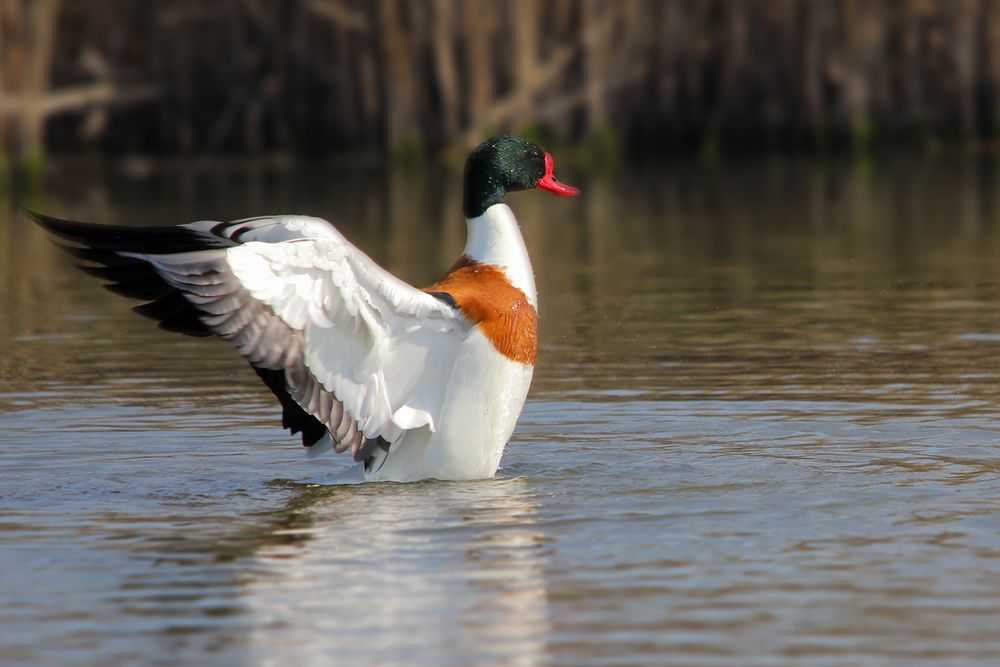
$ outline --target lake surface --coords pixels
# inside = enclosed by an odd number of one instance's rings
[[[994,665],[1000,655],[1000,166],[989,161],[916,159],[857,165],[772,161],[611,171],[598,177],[568,168],[563,178],[585,189],[573,202],[527,192],[511,198],[535,262],[541,302],[541,352],[532,392],[496,480],[334,487],[322,482],[347,462],[332,456],[311,462],[280,428],[275,401],[233,351],[220,342],[165,334],[80,272],[0,194],[0,663],[7,665],[888,665]],[[118,223],[161,224],[271,212],[311,213],[331,218],[366,251],[406,280],[429,284],[464,244],[458,174],[387,174],[368,168],[173,165],[130,180],[114,166],[64,165],[21,200],[55,215]]]

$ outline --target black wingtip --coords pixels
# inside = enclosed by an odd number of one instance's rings
[[[153,254],[165,254],[231,247],[238,244],[230,239],[217,237],[206,231],[185,226],[137,226],[87,223],[63,219],[24,209],[28,216],[53,235],[83,247],[101,251],[120,253]]]
[[[34,211],[24,206],[20,205],[18,207],[23,215],[27,217],[51,234],[58,235],[56,228],[60,220]]]
[[[50,216],[34,211],[23,206],[20,206],[21,211],[48,232],[61,236],[61,232],[66,229],[71,225],[79,225],[83,223],[75,223]]]
[[[80,258],[99,263],[114,263],[116,255],[103,251],[95,250],[79,232],[81,227],[96,227],[96,225],[71,221],[47,215],[35,211],[19,205],[20,211],[49,233],[61,240],[68,241],[77,245],[70,245],[56,240],[56,245],[65,251]]]
[[[101,247],[106,244],[94,243],[102,234],[102,225],[73,221],[54,217],[24,208],[22,210],[39,225],[44,229],[55,236],[90,248],[113,249]],[[112,227],[108,226],[106,231],[113,231]]]
[[[108,290],[126,297],[151,301],[135,309],[140,314],[158,320],[160,328],[193,336],[210,336],[210,332],[201,321],[199,312],[178,293],[146,262],[127,253],[141,251],[168,251],[180,249],[201,249],[212,244],[196,232],[180,227],[169,228],[159,227],[146,228],[84,223],[56,218],[21,207],[25,214],[58,239],[56,245],[83,262],[78,267],[83,271],[110,283],[103,285]]]

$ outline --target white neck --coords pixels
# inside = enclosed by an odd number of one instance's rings
[[[533,272],[525,245],[516,218],[507,204],[499,203],[489,207],[480,215],[474,218],[467,219],[468,231],[468,238],[464,254],[474,261],[486,264],[496,265],[502,268],[511,284],[523,291],[531,304],[537,309],[537,297]]]

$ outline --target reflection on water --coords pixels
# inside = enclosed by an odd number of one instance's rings
[[[533,527],[536,508],[530,491],[523,479],[504,479],[489,483],[431,484],[360,490],[325,487],[310,494],[307,507],[295,512],[295,519],[273,532],[268,544],[256,550],[251,571],[243,583],[241,596],[254,620],[251,641],[253,661],[265,664],[323,664],[327,656],[337,656],[345,663],[460,665],[477,664],[538,664],[550,629],[547,600],[541,572],[546,550],[545,537]],[[273,644],[273,631],[292,620],[285,643]],[[317,582],[331,582],[330,586],[317,587]]]
[[[466,484],[368,485],[341,489],[312,484],[343,464],[335,458],[309,462],[278,426],[273,400],[225,344],[165,335],[73,269],[41,233],[5,206],[0,220],[0,656],[17,664],[638,664],[992,664],[1000,649],[1000,384],[1000,172],[992,162],[936,161],[859,165],[772,162],[622,172],[586,182],[586,174],[565,174],[585,191],[575,202],[525,192],[512,198],[535,262],[541,302],[541,357],[531,397],[497,480]],[[333,218],[361,247],[412,283],[430,283],[463,245],[457,174],[399,174],[309,166],[290,169],[185,165],[138,183],[68,165],[28,204],[69,217],[149,225],[268,212],[314,213]]]

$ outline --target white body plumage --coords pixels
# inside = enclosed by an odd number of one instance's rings
[[[512,360],[501,354],[479,328],[473,328],[461,344],[449,376],[443,383],[447,388],[436,432],[427,427],[409,431],[391,447],[389,457],[382,452],[364,475],[367,480],[411,481],[426,478],[455,480],[489,478],[495,476],[505,447],[511,437],[526,398],[533,374],[533,366]],[[468,239],[463,255],[476,262],[500,267],[512,285],[522,291],[531,305],[537,308],[537,297],[532,268],[516,219],[508,205],[496,204],[479,217],[468,220]]]

